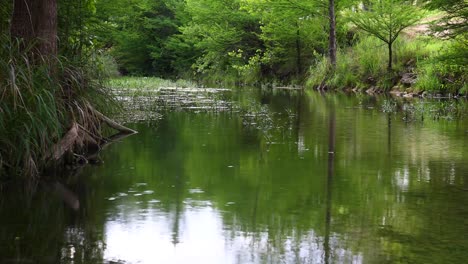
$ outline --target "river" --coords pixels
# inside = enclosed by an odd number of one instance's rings
[[[156,119],[141,117],[126,124],[140,133],[108,146],[100,155],[103,162],[98,166],[88,166],[73,177],[39,184],[33,194],[23,194],[18,191],[4,191],[0,198],[0,263],[306,263],[465,263],[468,257],[468,121],[412,114],[381,111],[384,97],[377,97],[280,90],[276,91],[248,90],[247,92],[227,91],[218,110],[180,106],[161,112]]]

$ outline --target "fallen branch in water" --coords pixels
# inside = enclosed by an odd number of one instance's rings
[[[56,144],[54,145],[52,149],[52,154],[49,156],[54,160],[58,160],[69,150],[74,146],[77,140],[78,136],[78,130],[79,128],[77,123],[73,122],[71,127],[61,140]]]
[[[129,134],[134,134],[139,133],[136,131],[119,124],[116,122],[112,120],[93,108],[92,106],[88,105],[89,109],[93,112],[93,114],[104,122],[110,127],[120,132],[121,132]]]
[[[57,161],[63,158],[66,153],[80,154],[78,153],[73,153],[77,150],[82,152],[87,151],[85,152],[92,151],[86,155],[79,155],[86,160],[85,165],[89,159],[95,159],[100,151],[109,144],[130,135],[138,133],[138,132],[117,123],[93,108],[89,103],[87,107],[91,114],[95,116],[97,121],[101,121],[119,132],[108,139],[106,139],[99,135],[94,134],[81,125],[76,122],[72,123],[70,128],[60,141],[53,146],[51,153],[47,155],[47,159],[54,161]]]

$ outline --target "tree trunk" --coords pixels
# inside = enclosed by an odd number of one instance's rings
[[[11,36],[23,39],[25,41],[24,45],[30,45],[32,41],[36,40],[34,53],[35,52],[48,57],[57,55],[57,0],[14,0],[14,4],[10,29]]]
[[[15,0],[13,6],[13,11],[11,20],[10,31],[11,36],[23,39],[27,43],[31,41],[35,37],[34,20],[35,20],[33,16],[34,12],[33,0]]]
[[[301,52],[300,41],[300,32],[298,23],[296,23],[297,28],[296,37],[296,49],[297,61],[296,59],[297,67],[297,75],[298,77],[301,76],[302,72]]]
[[[329,0],[329,28],[330,26],[329,33],[329,54],[330,62],[333,68],[334,70],[336,66],[336,51],[337,47],[336,40],[336,27],[335,6],[335,1],[333,0]]]
[[[36,9],[37,13],[35,24],[36,24],[36,32],[38,40],[38,50],[41,55],[48,56],[52,57],[57,55],[57,0],[39,0],[38,8]]]
[[[392,69],[392,56],[393,58],[392,51],[392,45],[393,43],[391,42],[389,43],[388,44],[388,70],[391,71]]]
[[[328,135],[328,157],[326,195],[326,201],[325,224],[325,234],[323,246],[324,250],[324,263],[328,264],[332,262],[331,258],[332,254],[332,250],[330,241],[332,209],[333,189],[334,167],[335,154],[336,142],[336,115],[334,106],[330,104],[329,109],[329,113],[328,122],[329,126]]]

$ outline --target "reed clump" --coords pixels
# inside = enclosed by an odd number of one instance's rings
[[[85,142],[102,138],[99,119],[94,111],[109,108],[109,97],[100,81],[102,77],[100,71],[92,66],[97,64],[93,59],[85,61],[72,61],[58,57],[48,58],[35,54],[32,47],[25,46],[23,42],[11,38],[7,35],[2,35],[0,41],[0,180],[22,177],[27,178],[37,178],[44,169],[58,160],[53,158],[54,153],[60,153],[58,144],[73,126],[79,127],[81,131],[73,143],[66,150],[86,147]]]

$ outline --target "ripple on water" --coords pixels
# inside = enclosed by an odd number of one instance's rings
[[[201,189],[199,188],[192,188],[194,189],[189,189],[189,193],[194,194],[200,194],[205,192]]]

